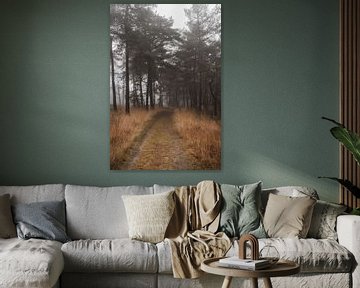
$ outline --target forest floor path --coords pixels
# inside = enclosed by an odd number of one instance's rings
[[[128,152],[126,158],[127,160],[122,164],[122,169],[133,170],[182,170],[197,169],[197,161],[195,158],[186,147],[182,139],[177,132],[173,118],[174,110],[161,110],[153,116],[149,123],[139,135]]]

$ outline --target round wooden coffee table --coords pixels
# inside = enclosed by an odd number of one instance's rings
[[[300,266],[294,262],[286,260],[280,260],[269,268],[258,270],[248,270],[233,268],[224,267],[220,266],[218,260],[222,258],[212,258],[203,261],[201,265],[201,270],[211,274],[221,275],[225,277],[222,288],[229,288],[233,277],[252,278],[253,288],[258,288],[258,278],[263,278],[264,282],[266,288],[272,288],[270,277],[289,276],[300,272]]]

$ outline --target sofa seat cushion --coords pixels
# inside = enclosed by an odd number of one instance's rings
[[[318,239],[278,238],[268,238],[266,239],[259,239],[259,248],[260,250],[266,245],[274,246],[280,254],[280,258],[294,261],[300,265],[302,273],[323,273],[332,272],[336,273],[345,272],[350,272],[354,264],[353,255],[344,247],[334,240],[326,239]],[[159,264],[159,273],[166,274],[172,273],[171,258],[171,249],[167,241],[165,241],[157,244]],[[233,256],[238,255],[238,243],[236,240],[227,254],[227,256]]]
[[[281,258],[297,262],[301,267],[301,272],[350,272],[353,266],[354,260],[353,255],[343,246],[342,246],[336,241],[328,239],[314,239],[310,238],[306,239],[293,239],[285,238],[283,239],[277,238],[263,240],[264,245],[270,245],[275,247],[278,251]]]
[[[61,249],[63,253],[65,262],[65,272],[122,272],[145,273],[156,273],[158,267],[156,246],[150,243],[133,240],[126,238],[120,239],[88,240],[80,240],[68,242],[63,245]]]
[[[0,287],[35,287],[39,288],[44,287],[50,287],[54,286],[63,270],[64,264],[64,260],[61,251],[61,243],[54,241],[36,239],[24,240],[16,238],[12,238],[10,239],[0,239]]]
[[[300,265],[302,273],[313,272],[311,273],[343,272],[350,272],[354,264],[354,259],[352,254],[343,246],[342,246],[336,241],[328,239],[317,239],[309,238],[305,239],[293,238],[268,238],[266,239],[259,239],[259,247],[260,251],[266,245],[275,247],[278,252],[281,259],[285,259],[293,261]],[[232,256],[237,253],[238,249],[237,242],[233,247],[227,254]]]

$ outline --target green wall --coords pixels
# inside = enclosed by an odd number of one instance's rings
[[[242,184],[262,179],[265,187],[284,185],[308,185],[316,188],[324,200],[337,201],[337,184],[316,178],[320,175],[338,175],[338,145],[331,137],[328,131],[331,125],[320,119],[324,115],[338,119],[338,3],[334,0],[260,0],[216,1],[222,4],[223,32],[222,113],[222,171],[109,171],[109,57],[108,14],[110,1],[91,0],[85,1],[31,1],[3,0],[0,5],[0,152],[0,185],[23,185],[45,183],[66,183],[105,186],[139,184],[150,185],[154,183],[178,185],[194,183],[204,179],[214,179],[222,183]],[[170,3],[160,0],[156,3]]]

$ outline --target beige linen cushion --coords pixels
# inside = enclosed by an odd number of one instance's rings
[[[292,197],[270,194],[266,208],[263,222],[265,230],[269,237],[290,238],[296,237],[305,238],[309,229],[313,210],[316,200],[308,196],[304,197]]]
[[[13,221],[11,210],[10,198],[9,194],[5,194],[5,195],[0,196],[0,238],[11,238],[16,237],[16,230],[15,225]]]
[[[174,191],[152,195],[126,195],[122,196],[126,212],[129,229],[129,238],[154,243],[157,243],[163,240],[169,222],[172,216],[174,210],[175,204],[173,196]]]

